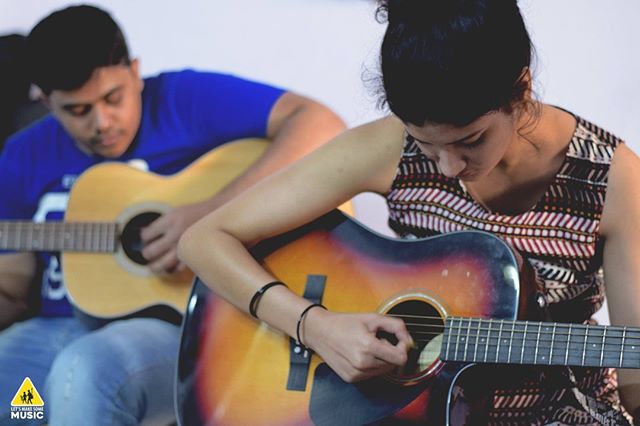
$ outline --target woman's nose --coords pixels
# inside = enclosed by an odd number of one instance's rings
[[[451,178],[456,177],[459,173],[463,171],[467,164],[467,162],[460,156],[450,152],[444,150],[439,154],[438,165],[442,173],[446,176]]]

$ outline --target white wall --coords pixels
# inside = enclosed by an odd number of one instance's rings
[[[375,71],[377,51],[384,27],[374,21],[374,2],[370,0],[101,0],[93,3],[111,11],[124,28],[134,55],[141,57],[143,75],[166,69],[189,67],[227,71],[290,88],[320,100],[335,109],[352,126],[381,115],[375,107],[376,97],[364,87],[362,79],[364,70]],[[640,57],[638,53],[640,4],[637,0],[521,0],[521,6],[536,45],[539,60],[536,91],[543,100],[569,109],[623,137],[636,151],[640,151]],[[26,32],[42,17],[51,11],[72,3],[62,0],[0,0],[0,33],[15,31]],[[359,197],[356,205],[358,217],[373,228],[386,232],[384,204],[377,196]]]
[[[189,67],[227,71],[290,88],[315,98],[331,106],[351,125],[359,124],[383,114],[375,108],[376,95],[363,84],[363,74],[375,75],[377,52],[383,29],[374,19],[374,0],[100,0],[93,3],[111,11],[124,28],[134,55],[141,57],[143,75],[166,69]],[[640,40],[640,29],[636,22],[640,12],[640,1],[630,0],[521,0],[521,5],[537,48],[538,58],[537,93],[544,100],[567,108],[607,128],[626,139],[635,150],[640,149],[640,126],[636,123],[640,113],[640,62],[637,45]],[[42,17],[53,10],[73,3],[62,0],[0,0],[0,33],[15,31],[26,32]],[[376,196],[359,197],[356,206],[358,215],[363,221],[376,229],[386,232],[384,205]]]

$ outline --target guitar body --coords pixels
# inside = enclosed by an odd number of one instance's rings
[[[287,390],[293,346],[288,337],[243,313],[216,296],[200,280],[196,281],[183,325],[177,384],[178,417],[182,426],[209,425],[358,425],[389,421],[393,424],[449,424],[447,408],[451,399],[451,388],[465,364],[440,362],[441,332],[445,317],[452,315],[473,317],[514,319],[518,310],[519,288],[516,263],[510,249],[497,238],[485,233],[469,231],[414,241],[404,241],[377,235],[336,210],[299,229],[264,242],[254,248],[253,255],[278,279],[286,283],[292,291],[302,295],[309,282],[319,278],[325,282],[322,303],[330,310],[349,312],[376,312],[418,319],[418,330],[415,335],[409,322],[408,327],[424,356],[419,367],[394,380],[378,379],[353,385],[343,382],[314,354],[301,390]],[[419,326],[435,332],[421,334]]]
[[[163,176],[139,170],[127,164],[111,162],[92,167],[79,177],[72,189],[64,222],[116,222],[120,231],[146,225],[163,213],[174,207],[205,200],[213,195],[242,173],[261,156],[268,144],[265,140],[247,139],[225,144],[216,148],[200,158],[179,173],[171,176]],[[132,251],[126,252],[121,244],[115,253],[63,252],[62,260],[65,282],[70,299],[81,311],[91,316],[108,319],[120,317],[155,306],[167,306],[180,313],[184,312],[193,276],[189,271],[162,277],[152,274],[144,261]],[[141,249],[138,241],[128,241],[129,245]]]

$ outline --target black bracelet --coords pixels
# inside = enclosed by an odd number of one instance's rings
[[[257,309],[260,301],[266,291],[271,288],[275,286],[281,285],[287,287],[283,282],[279,281],[274,281],[269,283],[268,283],[263,286],[258,290],[256,292],[253,296],[250,302],[249,307],[249,312],[253,317],[258,318],[257,313]]]
[[[296,329],[296,336],[298,345],[306,349],[306,345],[304,345],[301,339],[300,333],[301,329],[301,325],[303,320],[306,315],[312,308],[316,307],[320,307],[326,310],[327,308],[323,305],[319,303],[313,303],[305,308],[301,313],[297,322]]]

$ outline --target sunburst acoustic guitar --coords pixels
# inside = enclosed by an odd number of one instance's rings
[[[293,340],[246,315],[213,294],[206,285],[197,279],[183,324],[177,383],[177,406],[179,423],[183,426],[210,425],[327,425],[460,425],[452,420],[453,389],[475,364],[522,364],[556,366],[563,365],[601,367],[640,368],[640,329],[517,320],[520,311],[528,319],[523,294],[530,292],[520,282],[515,258],[509,247],[498,238],[484,232],[466,231],[425,239],[405,241],[380,236],[339,212],[335,211],[306,226],[262,243],[253,250],[254,257],[295,292],[315,301],[321,301],[328,309],[345,312],[377,312],[402,318],[418,347],[411,351],[407,368],[386,378],[351,384],[343,382],[318,356],[301,351]]]
[[[180,313],[184,312],[193,277],[190,271],[164,276],[156,276],[146,267],[147,263],[141,254],[140,230],[172,207],[200,201],[212,196],[244,171],[260,157],[268,145],[267,141],[259,139],[244,139],[225,144],[212,150],[175,175],[164,176],[142,171],[124,163],[112,162],[100,164],[89,169],[80,176],[72,188],[64,221],[39,223],[16,221],[0,221],[0,248],[18,251],[61,251],[64,279],[70,299],[81,311],[93,317],[110,319],[125,316],[155,306],[165,306]]]

